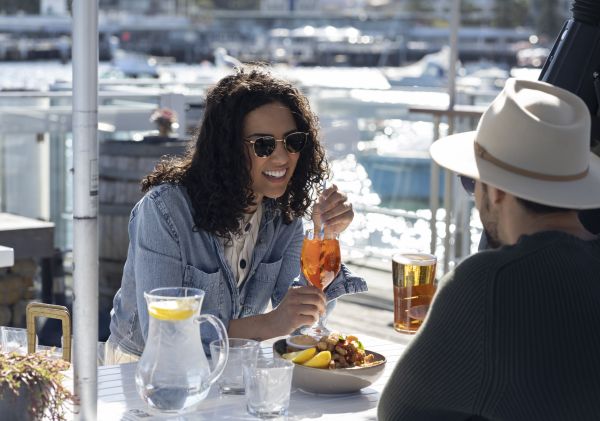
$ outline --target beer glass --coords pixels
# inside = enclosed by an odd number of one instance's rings
[[[392,265],[394,292],[394,330],[403,333],[414,334],[421,325],[426,315],[437,287],[435,277],[437,258],[431,254],[416,252],[403,252],[393,256]]]

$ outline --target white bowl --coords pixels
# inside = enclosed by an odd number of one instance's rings
[[[303,366],[295,363],[292,382],[293,386],[307,392],[319,394],[339,394],[356,392],[373,384],[382,374],[384,370],[386,362],[386,358],[382,355],[372,351],[366,350],[366,354],[373,354],[375,358],[375,364],[364,367],[358,367],[331,369],[322,369]],[[287,352],[287,346],[285,338],[274,343],[273,347],[274,355],[279,356]]]

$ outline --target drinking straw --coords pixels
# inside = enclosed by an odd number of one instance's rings
[[[324,237],[324,222],[322,216],[321,219],[320,234],[320,238],[323,239]],[[326,188],[326,181],[324,178],[322,182],[322,186],[323,192],[324,192]]]

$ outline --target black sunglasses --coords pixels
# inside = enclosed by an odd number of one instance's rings
[[[276,142],[280,141],[283,142],[285,149],[290,153],[299,153],[306,145],[308,137],[308,133],[304,132],[293,132],[283,137],[283,139],[277,139],[273,136],[269,135],[263,136],[258,136],[251,138],[244,138],[245,141],[253,145],[253,149],[256,156],[263,158],[270,156],[274,151],[276,147]]]
[[[464,189],[469,195],[473,195],[475,190],[475,186],[476,180],[472,178],[463,175],[459,175],[460,180],[462,185]]]

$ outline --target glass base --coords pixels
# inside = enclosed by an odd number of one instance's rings
[[[395,331],[400,332],[398,333],[413,335],[417,333],[417,329],[411,330],[399,327],[394,327]]]
[[[265,409],[254,407],[250,405],[247,405],[247,409],[248,413],[256,417],[264,419],[278,418],[282,417],[286,417],[288,412],[287,408],[283,407],[276,409],[268,410],[270,409]]]
[[[243,395],[245,394],[245,390],[243,386],[235,386],[219,385],[219,390],[221,394],[230,395]]]
[[[393,328],[399,333],[408,334],[414,335],[418,330],[422,324],[422,320],[410,319],[405,319],[407,318],[399,320],[395,319],[393,324]]]

